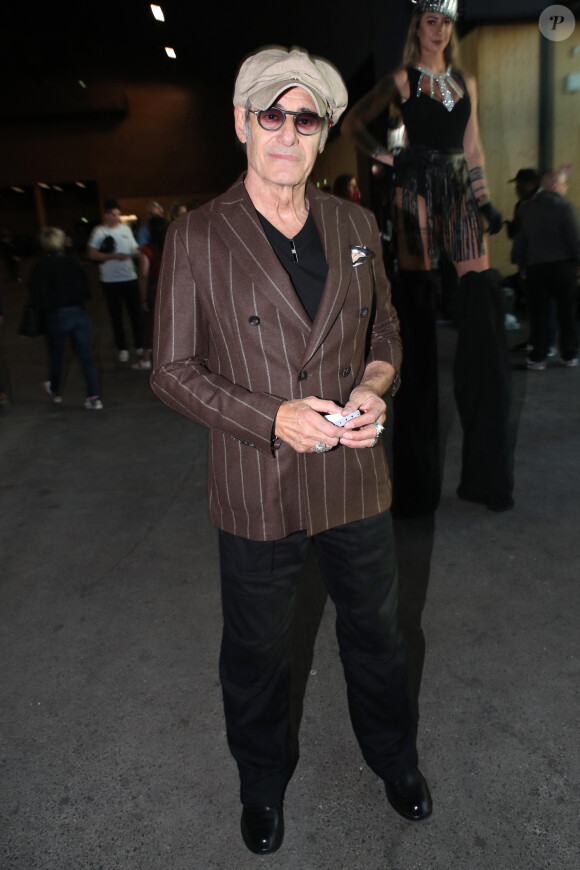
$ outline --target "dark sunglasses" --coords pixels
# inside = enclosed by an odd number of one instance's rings
[[[285,121],[287,115],[292,115],[297,132],[303,135],[312,135],[316,133],[320,130],[323,120],[320,116],[313,112],[305,111],[296,112],[274,107],[264,110],[248,110],[256,116],[259,124],[264,130],[272,132],[281,128]]]

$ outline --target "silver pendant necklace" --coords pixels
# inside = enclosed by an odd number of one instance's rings
[[[451,66],[448,66],[446,70],[443,74],[437,74],[418,66],[417,68],[420,73],[416,94],[417,98],[424,92],[422,86],[426,76],[429,80],[429,95],[431,98],[441,102],[448,111],[452,111],[456,102],[463,97],[463,91],[453,79],[451,73]],[[442,100],[439,100],[435,90],[435,85],[437,85]]]

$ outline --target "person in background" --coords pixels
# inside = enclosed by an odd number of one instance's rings
[[[146,220],[137,231],[137,243],[140,248],[149,242],[150,236],[150,222],[153,217],[160,217],[164,220],[164,209],[157,201],[150,201],[147,206],[147,216]]]
[[[360,204],[361,200],[360,191],[358,187],[356,177],[349,174],[343,174],[338,176],[334,183],[332,192],[335,196]]]
[[[513,243],[519,226],[518,211],[523,202],[531,198],[538,190],[540,186],[540,176],[534,168],[522,168],[507,182],[515,185],[515,191],[517,199],[512,220],[504,220],[508,237]],[[522,272],[518,269],[513,275],[509,277],[503,282],[514,291],[514,307],[524,307],[529,311],[525,282]],[[553,310],[550,346],[549,356],[555,355],[555,350],[552,346],[555,342],[556,326],[555,309],[554,305]],[[512,352],[525,351],[531,349],[530,338],[510,348]],[[517,265],[512,244],[511,257],[511,262]]]
[[[144,315],[144,345],[142,358],[131,367],[137,370],[151,370],[151,351],[153,344],[153,323],[157,285],[161,264],[161,259],[167,226],[163,218],[159,216],[154,216],[149,220],[150,234],[148,244],[142,246],[139,264],[139,287]]]
[[[209,428],[208,479],[211,521],[218,527],[224,623],[220,667],[228,742],[239,770],[242,838],[252,853],[269,854],[280,848],[284,834],[283,799],[297,762],[290,731],[291,642],[297,584],[309,539],[313,540],[327,587],[337,611],[337,635],[346,680],[351,720],[365,761],[384,782],[388,801],[403,818],[418,822],[432,814],[428,785],[418,768],[406,686],[406,659],[397,628],[397,572],[386,455],[378,445],[387,411],[383,395],[397,388],[401,351],[396,313],[392,307],[376,220],[366,209],[318,190],[308,180],[329,131],[347,105],[347,90],[336,68],[302,49],[262,48],[245,59],[237,75],[233,99],[235,131],[246,152],[247,170],[228,191],[170,226],[164,250],[155,317],[153,390],[170,408]],[[324,417],[335,414],[340,426]]]
[[[526,367],[532,371],[544,371],[550,347],[550,309],[552,298],[556,305],[560,351],[562,365],[569,368],[578,366],[578,336],[575,316],[578,288],[578,272],[580,261],[580,223],[575,208],[564,199],[568,186],[569,167],[545,173],[542,177],[541,187],[533,197],[524,202],[518,212],[518,227],[514,242],[514,256],[525,277],[530,309],[531,347]]]
[[[441,492],[438,399],[436,320],[437,280],[431,269],[443,253],[453,265],[459,278],[455,316],[458,338],[454,369],[454,392],[463,430],[462,463],[458,497],[501,511],[513,507],[513,443],[509,423],[511,394],[509,362],[504,332],[504,295],[496,272],[490,269],[482,217],[489,233],[499,233],[504,221],[490,201],[478,124],[476,80],[458,69],[454,23],[458,12],[458,0],[412,0],[414,11],[406,39],[402,66],[379,81],[370,93],[357,102],[343,121],[341,130],[376,161],[394,165],[394,204],[398,266],[396,306],[399,315],[404,352],[402,387],[394,403],[393,458],[394,491],[393,510],[404,517],[425,514],[437,509]],[[393,157],[386,144],[379,142],[367,127],[394,102],[399,106],[406,130],[406,145]]]
[[[514,209],[514,214],[513,219],[504,221],[509,239],[513,240],[517,234],[518,226],[518,211],[522,203],[532,198],[538,190],[540,186],[540,177],[536,170],[532,168],[519,169],[514,178],[509,179],[509,183],[515,183],[515,188],[517,199]]]
[[[180,217],[188,212],[188,208],[185,204],[175,201],[177,202],[172,203],[169,213],[169,221],[170,223],[177,218]]]
[[[99,263],[100,278],[108,309],[119,361],[127,363],[130,359],[123,321],[123,306],[127,311],[131,326],[135,350],[139,357],[143,351],[143,332],[142,311],[136,270],[134,262],[140,255],[132,230],[120,222],[121,212],[119,203],[114,199],[107,199],[104,203],[104,223],[94,228],[89,238],[87,251],[89,259]]]
[[[97,372],[91,351],[90,336],[90,322],[84,306],[90,297],[89,279],[85,269],[77,259],[65,253],[66,237],[63,229],[48,227],[41,231],[40,241],[46,256],[35,265],[29,279],[29,290],[32,301],[44,316],[49,354],[49,379],[43,385],[54,403],[60,404],[62,400],[62,379],[67,339],[71,344],[85,378],[87,394],[85,404],[86,410],[100,410],[104,407],[99,394]]]

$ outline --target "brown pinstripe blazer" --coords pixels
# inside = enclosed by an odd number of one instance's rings
[[[298,454],[287,443],[274,450],[271,443],[274,418],[281,401],[315,395],[344,404],[362,376],[367,361],[388,360],[399,371],[401,356],[398,323],[382,261],[378,227],[369,211],[308,186],[310,206],[330,267],[315,323],[308,319],[287,274],[267,240],[241,177],[227,192],[173,223],[167,235],[157,294],[152,389],[170,407],[210,429],[208,460],[209,511],[212,523],[228,532],[256,540],[272,540],[305,528],[309,534],[384,511],[390,505],[390,484],[384,451],[380,445],[373,449],[338,448],[326,454]],[[353,267],[352,245],[365,245],[373,254],[363,264]]]

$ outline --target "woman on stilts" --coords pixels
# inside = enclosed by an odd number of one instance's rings
[[[495,271],[490,269],[482,217],[490,234],[499,232],[504,221],[490,201],[477,118],[477,87],[475,79],[458,70],[455,28],[458,0],[411,0],[414,8],[400,68],[385,77],[352,108],[342,123],[342,131],[375,160],[394,166],[394,213],[398,244],[397,257],[399,270],[393,296],[400,320],[404,352],[401,389],[395,401],[393,443],[394,513],[407,516],[429,513],[438,507],[441,489],[439,450],[436,327],[436,279],[434,267],[443,256],[453,263],[458,277],[455,312],[458,336],[454,370],[454,392],[463,431],[462,466],[457,496],[497,511],[513,508],[513,446],[510,430],[510,370],[504,332],[503,294]],[[394,158],[366,127],[392,104],[398,105],[406,128],[406,146]]]

